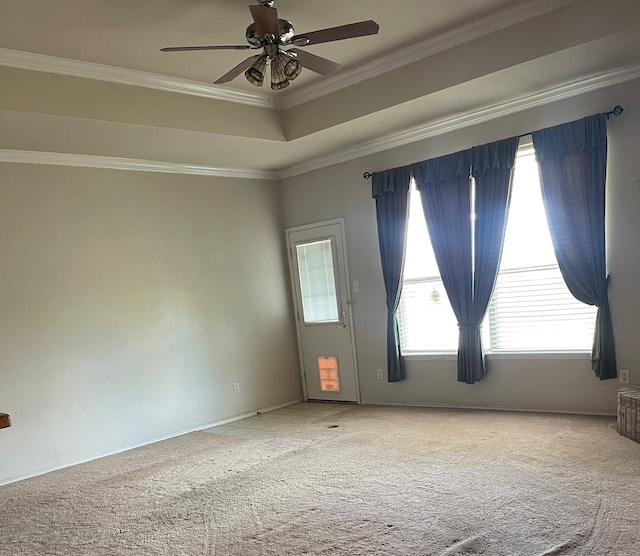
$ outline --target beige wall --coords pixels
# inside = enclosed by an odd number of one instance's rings
[[[455,359],[415,359],[408,362],[408,380],[392,384],[376,380],[376,368],[386,368],[384,341],[386,312],[378,249],[374,202],[370,195],[370,182],[362,179],[363,172],[381,170],[441,155],[487,142],[572,120],[622,104],[626,110],[623,116],[610,122],[610,161],[608,195],[608,244],[611,279],[610,292],[617,346],[618,367],[631,369],[632,381],[640,383],[640,295],[637,284],[640,273],[640,169],[637,152],[640,141],[640,80],[631,82],[514,115],[464,130],[288,179],[283,184],[286,226],[295,226],[342,216],[345,221],[351,280],[359,280],[360,292],[352,294],[355,330],[362,399],[364,403],[399,403],[605,413],[615,413],[617,380],[598,381],[592,373],[588,357],[561,358],[545,356],[488,358],[489,374],[485,380],[473,386],[457,383]]]
[[[284,247],[280,189],[277,183],[89,169],[0,164],[0,343],[2,350],[0,373],[0,411],[11,414],[13,426],[0,432],[0,483],[9,480],[127,448],[236,415],[301,398]],[[241,383],[241,394],[232,393],[236,381]]]

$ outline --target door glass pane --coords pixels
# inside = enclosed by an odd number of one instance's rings
[[[338,307],[334,272],[332,246],[331,240],[327,239],[310,243],[298,244],[296,248],[304,322],[309,323],[338,322]]]
[[[340,393],[340,384],[337,356],[320,356],[318,359],[318,367],[320,382],[320,388],[322,392],[327,392]]]

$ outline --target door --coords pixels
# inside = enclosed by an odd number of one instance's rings
[[[359,402],[359,394],[352,323],[352,315],[344,238],[344,222],[341,219],[288,229],[286,233],[289,253],[300,358],[302,370],[305,399],[335,401],[350,401]]]

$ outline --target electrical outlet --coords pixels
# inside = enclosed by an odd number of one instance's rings
[[[235,382],[233,385],[234,394],[239,394],[240,392],[240,384],[239,382]]]
[[[379,380],[383,380],[383,370],[381,369],[377,369],[377,379]]]
[[[620,383],[625,384],[629,384],[630,380],[629,370],[627,369],[622,369],[624,370],[620,370],[619,379]]]

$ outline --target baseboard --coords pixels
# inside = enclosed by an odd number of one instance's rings
[[[225,419],[187,431],[173,435],[169,438],[193,432],[201,431],[210,428],[227,424],[257,415],[270,412],[303,402],[302,398],[278,405],[265,408],[242,414]],[[150,442],[149,444],[154,442]]]
[[[25,475],[0,482],[0,487],[6,485],[32,478],[63,469],[121,453],[187,434],[230,423],[254,416],[259,413],[266,413],[303,402],[301,398],[278,405],[262,408],[256,410],[192,428],[153,439],[136,445],[84,459],[41,470]]]
[[[556,409],[528,409],[501,407],[481,406],[459,405],[431,403],[409,403],[389,402],[361,401],[362,405],[384,406],[407,407],[419,407],[445,409],[479,410],[512,412],[531,413],[560,414],[575,415],[616,417],[617,413],[613,413],[589,411],[566,410]]]

